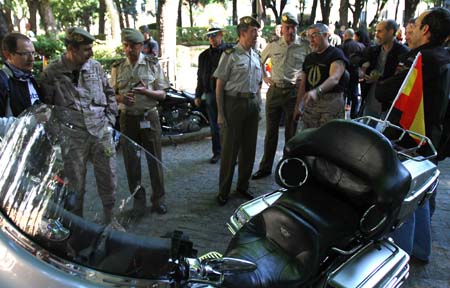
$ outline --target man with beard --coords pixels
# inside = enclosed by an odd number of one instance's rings
[[[341,49],[331,46],[328,41],[329,37],[328,27],[325,24],[319,23],[310,26],[307,30],[307,36],[309,40],[312,53],[306,56],[302,69],[300,85],[297,95],[297,100],[294,112],[294,119],[302,118],[305,128],[319,127],[331,120],[339,118],[344,118],[344,99],[343,94],[345,87],[344,73],[348,61]]]
[[[398,42],[395,37],[398,26],[394,20],[384,20],[377,24],[375,34],[378,45],[370,47],[364,52],[362,63],[362,67],[364,74],[364,81],[361,85],[361,92],[363,100],[361,107],[364,116],[381,117],[382,113],[386,111],[389,107],[380,103],[375,97],[375,91],[377,83],[394,75],[401,56],[409,51],[407,47]]]
[[[259,166],[259,170],[253,174],[252,179],[260,179],[270,175],[276,152],[278,139],[279,125],[283,111],[285,114],[284,120],[285,132],[285,143],[295,135],[297,124],[293,121],[293,116],[296,99],[296,94],[301,70],[303,62],[306,56],[310,51],[308,43],[297,36],[297,30],[298,22],[296,16],[289,12],[285,12],[281,17],[282,25],[281,30],[283,35],[279,40],[269,43],[267,47],[261,52],[261,62],[263,67],[265,62],[270,59],[272,64],[270,77],[263,68],[263,70],[264,80],[269,87],[266,97],[266,132],[264,146],[264,154]]]
[[[45,103],[63,107],[63,109],[56,109],[54,115],[61,121],[61,144],[64,160],[64,169],[69,180],[69,188],[76,191],[76,202],[73,213],[82,217],[87,166],[89,160],[93,165],[97,186],[97,190],[103,205],[103,224],[113,224],[117,229],[122,229],[113,216],[113,210],[115,202],[116,183],[115,148],[113,144],[111,127],[114,126],[117,113],[117,107],[114,92],[110,86],[99,62],[92,59],[94,37],[81,28],[75,27],[67,29],[64,41],[67,51],[58,59],[47,66],[43,73],[42,80],[43,99]]]
[[[153,193],[151,199],[152,204],[151,211],[160,214],[168,213],[164,198],[165,193],[164,184],[164,176],[161,163],[162,156],[161,139],[161,127],[157,108],[158,102],[164,100],[166,95],[165,89],[169,88],[169,84],[156,57],[152,55],[144,55],[142,51],[144,43],[144,36],[138,30],[127,28],[122,30],[122,43],[126,57],[114,65],[111,74],[111,82],[115,92],[120,111],[120,124],[121,132],[143,147],[155,157],[150,157],[146,154]],[[134,193],[133,216],[142,217],[146,210],[146,191],[141,185],[141,162],[140,155],[136,148],[129,145],[124,145],[123,150],[124,159],[130,193]]]
[[[236,161],[239,153],[238,170],[237,193],[248,199],[252,199],[253,195],[249,191],[249,183],[255,158],[258,124],[261,100],[259,94],[260,87],[262,80],[262,73],[259,57],[253,49],[257,39],[259,24],[253,17],[246,16],[241,18],[237,28],[239,43],[233,48],[227,49],[222,55],[217,68],[213,75],[217,80],[216,94],[218,110],[218,123],[222,131],[222,157],[220,169],[219,188],[217,200],[220,205],[225,205],[229,197]]]
[[[4,117],[17,116],[24,110],[39,101],[39,88],[32,74],[35,53],[35,49],[31,40],[26,36],[22,34],[13,32],[5,36],[2,43],[2,51],[5,58],[4,67],[0,71],[0,116]]]
[[[217,123],[217,106],[215,90],[216,88],[216,80],[212,75],[215,70],[216,69],[223,51],[232,46],[224,43],[222,39],[223,35],[222,29],[218,27],[211,27],[206,34],[210,43],[210,47],[201,53],[198,60],[197,85],[195,95],[195,102],[196,106],[200,106],[202,97],[204,95],[206,102],[206,108],[208,115],[210,126],[213,156],[210,160],[210,163],[215,164],[220,160],[221,152],[220,133],[220,129]]]
[[[418,53],[422,53],[423,106],[425,125],[425,134],[432,142],[439,152],[438,159],[444,159],[446,155],[441,155],[450,145],[449,125],[450,121],[449,92],[449,70],[450,58],[449,51],[444,47],[446,39],[450,36],[450,11],[444,8],[438,7],[424,12],[415,20],[408,42],[409,46],[412,50],[404,56],[402,69],[397,71],[395,75],[379,84],[376,91],[377,99],[388,105],[391,105]],[[431,217],[435,209],[437,189],[428,201],[418,208],[412,217],[408,219],[404,225],[394,232],[394,239],[406,252],[423,262],[428,262],[431,252]],[[400,113],[395,108],[389,118],[391,122],[398,124]]]

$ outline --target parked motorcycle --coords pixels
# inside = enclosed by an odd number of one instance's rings
[[[166,92],[166,99],[160,102],[158,109],[163,135],[175,135],[198,131],[203,127],[209,126],[208,118],[205,116],[204,109],[196,107],[194,101],[196,96],[185,91],[179,91],[173,88],[169,88]]]
[[[408,255],[387,238],[388,233],[400,225],[437,187],[439,172],[429,157],[418,156],[416,151],[425,146],[433,147],[426,137],[420,136],[417,147],[400,148],[400,144],[410,133],[392,125],[369,118],[368,122],[375,121],[376,125],[349,121],[333,121],[318,129],[307,130],[288,143],[284,159],[279,162],[276,172],[276,180],[283,188],[243,204],[230,219],[229,228],[235,234],[224,255],[210,254],[198,257],[192,242],[181,232],[176,231],[165,237],[146,237],[115,230],[110,226],[102,226],[97,220],[98,208],[85,207],[84,219],[72,213],[74,193],[67,176],[75,171],[65,171],[64,140],[66,128],[73,129],[62,108],[48,110],[43,118],[34,107],[14,123],[0,145],[0,287],[271,287],[399,287],[409,274]],[[400,137],[390,139],[370,126],[383,126]],[[122,142],[143,154],[147,151],[121,134]],[[132,199],[126,186],[123,192],[119,184],[117,196],[126,202]],[[96,194],[96,185],[86,185],[85,197]],[[118,184],[126,183],[126,175],[117,174]],[[118,165],[123,162],[121,153],[116,153]],[[85,205],[92,203],[85,198]]]

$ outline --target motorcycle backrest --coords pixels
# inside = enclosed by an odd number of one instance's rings
[[[388,139],[376,130],[363,124],[345,120],[333,120],[319,128],[304,130],[287,143],[285,157],[299,157],[307,160],[311,175],[319,183],[329,186],[330,193],[335,193],[351,202],[361,213],[365,213],[374,205],[379,209],[383,211],[389,221],[386,224],[393,220],[410,186],[411,177],[408,171],[402,164]]]

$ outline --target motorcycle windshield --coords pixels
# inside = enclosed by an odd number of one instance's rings
[[[53,266],[57,261],[67,262],[113,274],[141,278],[163,277],[168,271],[168,261],[171,256],[171,238],[162,238],[150,233],[144,236],[122,231],[122,226],[127,226],[127,213],[133,205],[133,198],[130,194],[140,189],[130,189],[124,164],[124,150],[128,151],[129,159],[140,155],[139,164],[149,161],[154,157],[139,146],[104,123],[87,127],[81,120],[82,116],[73,111],[60,108],[41,106],[28,111],[14,122],[0,143],[0,185],[1,225],[8,223],[22,235],[21,245],[33,253],[43,248],[56,258],[52,259]],[[121,219],[112,218],[112,224],[107,225],[111,220],[110,208],[114,205],[113,214]],[[149,182],[149,177],[143,171],[142,182]],[[100,137],[93,136],[86,130],[95,131]]]

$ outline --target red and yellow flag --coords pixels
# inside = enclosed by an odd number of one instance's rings
[[[395,101],[394,106],[397,110],[401,111],[402,115],[400,121],[400,125],[405,129],[409,130],[425,136],[425,122],[424,115],[423,92],[422,69],[422,54],[419,52],[408,74],[403,83],[398,96]]]

